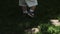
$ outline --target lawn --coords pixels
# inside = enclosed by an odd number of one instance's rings
[[[0,18],[0,27],[1,25],[0,32],[3,34],[25,34],[24,31],[27,27],[28,28],[36,27],[38,24],[41,28],[41,32],[37,33],[40,34],[60,34],[60,25],[59,27],[55,27],[55,26],[51,24],[50,19],[56,19],[60,20],[60,4],[59,0],[38,0],[39,4],[36,9],[35,12],[36,15],[35,16],[33,19],[27,16],[24,16],[23,18],[21,11],[22,13],[21,8],[19,8],[18,4],[18,0],[17,1],[15,0],[11,1],[13,0],[7,0],[5,1],[1,1],[2,6],[1,4]]]

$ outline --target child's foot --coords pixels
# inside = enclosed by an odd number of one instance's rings
[[[23,11],[23,14],[27,14],[29,12],[27,11]]]
[[[23,14],[27,14],[28,12],[27,11],[23,11]]]
[[[34,16],[34,12],[28,12],[28,15],[33,18]]]
[[[28,12],[27,11],[23,11],[23,16],[26,16]]]

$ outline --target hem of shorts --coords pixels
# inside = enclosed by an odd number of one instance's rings
[[[37,6],[39,4],[29,6],[27,7]]]
[[[26,5],[18,5],[21,6],[28,6]]]

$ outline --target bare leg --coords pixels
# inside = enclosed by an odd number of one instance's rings
[[[23,13],[27,13],[27,7],[26,6],[22,6]]]
[[[36,7],[37,6],[33,6],[29,9],[32,10],[34,11]]]
[[[27,14],[31,17],[34,17],[34,13],[36,6],[32,6],[32,8],[31,6],[29,12],[31,13]]]

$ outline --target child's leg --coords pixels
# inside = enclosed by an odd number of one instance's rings
[[[37,6],[32,6],[31,8],[30,6],[30,11],[33,12],[34,12],[34,11],[36,7]]]
[[[34,13],[36,6],[32,6],[32,8],[31,6],[28,14],[30,17],[34,17]]]
[[[38,4],[37,0],[32,0],[28,1],[26,0],[26,3],[30,9],[28,15],[32,17],[34,17],[34,11],[36,7]]]
[[[27,9],[26,5],[27,7],[25,0],[19,0],[19,6],[23,7],[22,8],[23,13],[27,13]]]
[[[22,6],[23,13],[27,13],[27,7],[26,6]]]

